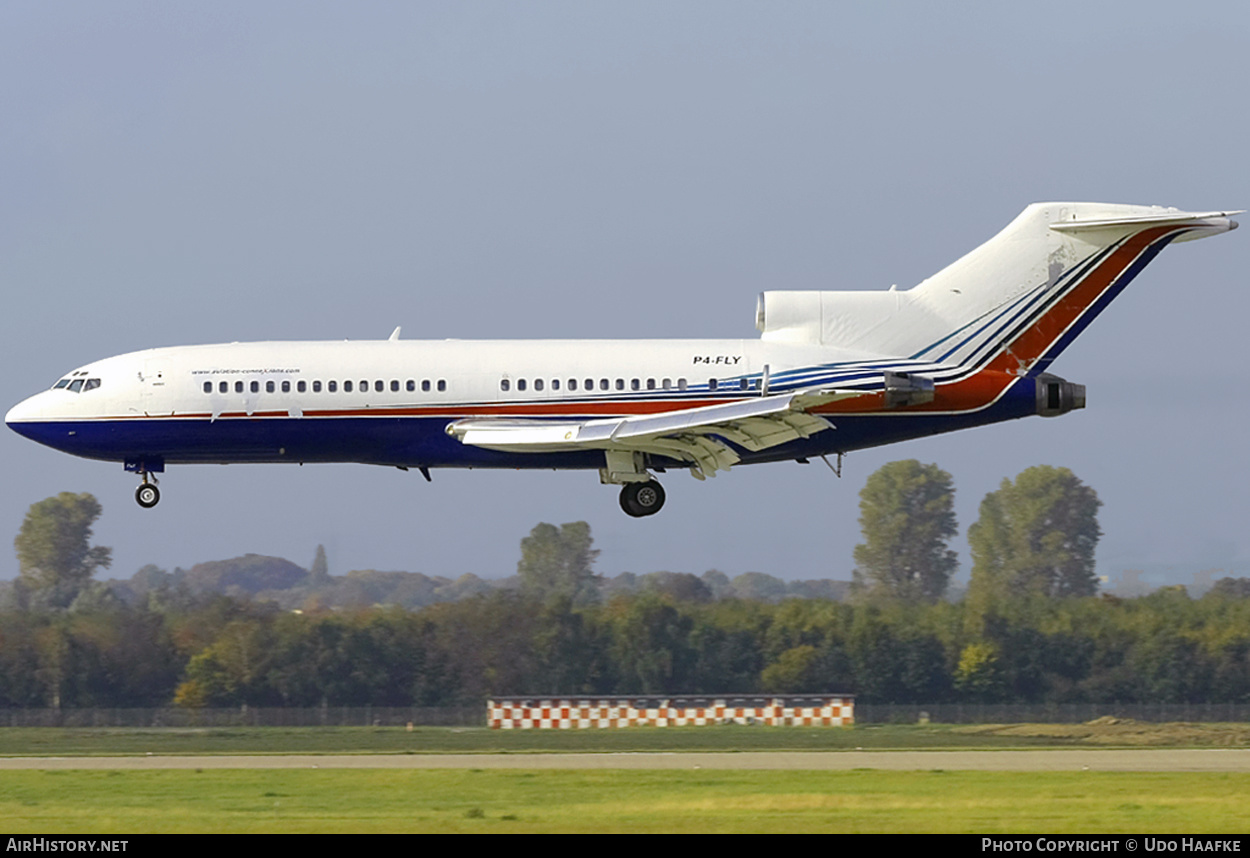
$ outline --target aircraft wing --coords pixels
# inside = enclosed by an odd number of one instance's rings
[[[806,409],[841,399],[864,395],[864,390],[820,390],[812,389],[656,414],[573,421],[526,419],[465,419],[449,424],[446,432],[466,444],[505,452],[559,452],[589,449],[649,453],[688,462],[694,476],[702,479],[739,462],[740,456],[729,443],[756,452],[835,427],[827,419],[807,413]]]

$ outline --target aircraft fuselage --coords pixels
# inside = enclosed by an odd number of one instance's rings
[[[15,431],[50,447],[86,458],[144,463],[155,472],[167,464],[205,463],[346,462],[413,467],[599,468],[604,455],[598,450],[513,454],[467,446],[447,434],[447,424],[464,418],[591,419],[669,412],[761,397],[767,365],[769,395],[817,384],[830,377],[852,385],[854,376],[879,377],[881,361],[831,360],[829,349],[768,344],[753,340],[495,341],[398,341],[227,344],[154,349],[108,358],[74,370],[65,380],[99,380],[90,390],[71,390],[69,384],[39,393],[15,407],[5,419]],[[1001,395],[970,412],[915,415],[838,415],[835,430],[742,457],[744,462],[790,459],[841,452],[1037,413],[1034,386],[1029,380],[1014,397]],[[683,467],[670,459],[660,466]]]
[[[5,422],[15,431],[50,447],[82,457],[118,461],[144,477],[135,497],[146,507],[160,499],[148,475],[182,463],[351,462],[422,469],[451,467],[598,469],[601,482],[622,485],[621,506],[632,516],[651,515],[663,505],[665,494],[650,472],[684,467],[701,480],[737,464],[813,458],[1032,415],[1056,416],[1085,406],[1085,389],[1048,373],[1054,359],[1166,246],[1233,230],[1232,214],[1095,203],[1038,203],[1029,206],[999,234],[912,289],[881,292],[765,292],[756,310],[760,339],[688,340],[404,341],[396,334],[384,341],[238,343],[153,349],[109,358],[81,367],[9,411]]]

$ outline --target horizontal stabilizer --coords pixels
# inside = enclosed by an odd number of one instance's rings
[[[1051,225],[1052,229],[1063,231],[1073,231],[1123,225],[1141,225],[1166,224],[1190,221],[1221,219],[1244,213],[1244,210],[1217,212],[1193,213],[1170,209],[1156,215],[1134,216],[1116,218],[1076,219]]]
[[[1070,234],[1111,230],[1135,230],[1156,226],[1193,226],[1193,232],[1178,236],[1175,241],[1186,241],[1233,230],[1238,227],[1238,223],[1229,219],[1232,215],[1242,214],[1245,210],[1206,212],[1184,212],[1173,208],[1167,209],[1158,208],[1145,214],[1137,213],[1121,217],[1097,217],[1085,218],[1073,217],[1072,219],[1051,224],[1051,229]]]

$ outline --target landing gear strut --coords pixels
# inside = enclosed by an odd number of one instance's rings
[[[629,515],[633,517],[645,517],[659,512],[665,501],[665,493],[661,485],[655,479],[641,482],[631,482],[623,484],[620,496],[620,506]]]
[[[621,485],[620,506],[630,517],[645,517],[659,512],[665,501],[665,492],[661,485],[651,477],[647,470],[647,462],[644,454],[635,450],[605,450],[605,466],[599,470],[601,483]]]
[[[149,509],[156,506],[160,499],[160,492],[156,485],[157,480],[153,474],[164,472],[165,464],[163,457],[155,456],[149,456],[125,458],[123,465],[126,472],[140,474],[143,483],[135,490],[135,499],[142,508]]]
[[[143,483],[136,489],[135,496],[136,501],[142,508],[149,509],[156,506],[159,502],[160,498],[160,492],[154,477],[149,483],[149,476],[146,470],[143,474]]]

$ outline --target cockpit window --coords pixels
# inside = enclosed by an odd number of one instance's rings
[[[79,370],[74,372],[69,376],[58,380],[51,389],[65,389],[75,393],[92,390],[101,386],[101,378],[86,378],[89,370]]]

